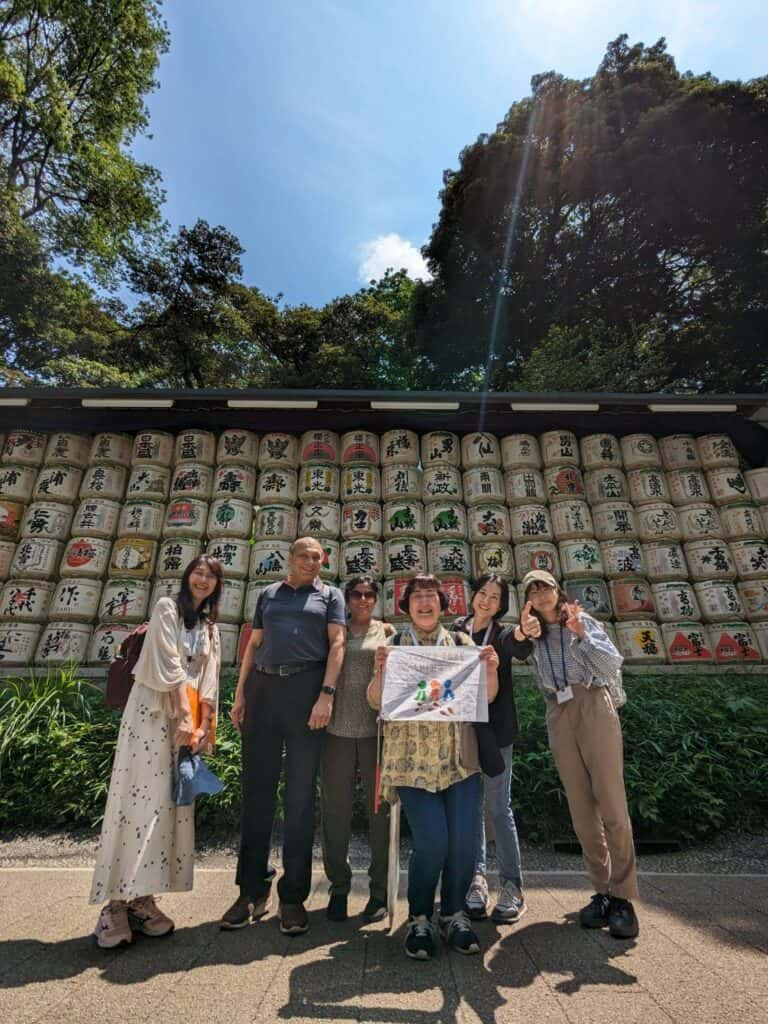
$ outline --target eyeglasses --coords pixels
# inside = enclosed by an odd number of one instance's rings
[[[355,597],[361,600],[368,599],[375,600],[377,595],[374,591],[365,591],[353,590],[349,592],[349,597]]]

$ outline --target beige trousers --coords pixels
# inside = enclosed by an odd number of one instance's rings
[[[573,827],[581,845],[586,866],[595,891],[631,900],[638,896],[635,853],[623,779],[623,742],[619,718],[606,688],[575,685],[573,699],[563,704],[547,701],[547,726],[550,746],[567,798]]]

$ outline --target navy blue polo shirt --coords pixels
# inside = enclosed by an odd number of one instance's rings
[[[346,625],[346,611],[344,598],[341,590],[317,579],[311,584],[294,588],[284,581],[269,585],[259,595],[253,621],[253,627],[264,631],[263,642],[256,652],[254,661],[257,666],[324,661],[328,658],[329,646],[327,626],[331,624]]]

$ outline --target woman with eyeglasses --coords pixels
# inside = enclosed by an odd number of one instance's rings
[[[348,858],[356,775],[359,770],[365,792],[369,827],[368,837],[371,857],[369,869],[369,899],[363,911],[364,921],[376,921],[386,916],[386,898],[388,855],[389,805],[383,801],[378,812],[374,812],[377,747],[377,716],[366,700],[366,689],[373,673],[375,652],[395,631],[392,626],[372,617],[379,590],[379,584],[370,576],[360,576],[350,580],[344,589],[348,613],[347,645],[342,669],[338,679],[332,717],[327,729],[321,757],[321,794],[322,842],[325,871],[330,883],[330,897],[326,913],[330,920],[341,921],[347,918],[348,895],[351,887],[351,870]]]

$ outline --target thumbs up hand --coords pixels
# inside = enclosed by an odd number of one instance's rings
[[[537,616],[532,614],[532,604],[529,600],[525,605],[522,611],[520,625],[521,631],[526,638],[539,638],[541,635],[541,623]]]

